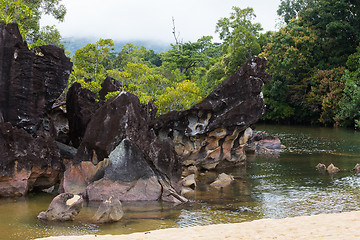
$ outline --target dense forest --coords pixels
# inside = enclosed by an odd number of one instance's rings
[[[253,9],[233,7],[230,15],[219,19],[214,29],[221,39],[221,43],[215,43],[210,35],[202,37],[195,42],[180,42],[173,24],[174,42],[168,51],[159,53],[147,48],[129,43],[125,44],[120,51],[114,51],[114,41],[110,39],[101,39],[75,51],[66,53],[71,57],[74,66],[68,83],[79,82],[84,87],[98,93],[102,82],[108,76],[120,81],[122,85],[121,91],[126,91],[136,94],[143,103],[154,100],[160,114],[173,110],[180,110],[188,108],[202,99],[217,85],[235,71],[252,55],[266,57],[268,61],[268,72],[273,75],[273,80],[262,89],[267,106],[267,112],[263,117],[263,121],[282,123],[311,124],[360,128],[360,2],[356,0],[282,0],[277,12],[283,22],[282,26],[277,32],[263,32],[260,24],[255,22],[255,13]],[[0,23],[17,22],[23,36],[32,48],[45,44],[53,44],[63,48],[59,31],[53,26],[40,27],[39,21],[43,13],[53,15],[58,21],[63,21],[67,10],[60,0],[0,0]],[[107,99],[119,93],[119,91],[108,94]]]

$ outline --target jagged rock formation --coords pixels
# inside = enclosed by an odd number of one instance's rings
[[[69,89],[66,98],[66,104],[67,114],[69,125],[69,137],[71,142],[73,146],[77,148],[80,144],[85,133],[86,128],[91,118],[95,112],[100,106],[96,99],[95,93],[87,89],[81,87],[80,83],[74,83]]]
[[[122,86],[122,84],[118,81],[117,80],[110,77],[107,77],[101,85],[101,89],[99,92],[99,97],[102,104],[103,102],[104,104],[106,95],[110,92],[114,92],[119,90]]]
[[[63,169],[58,148],[54,140],[48,135],[43,133],[35,138],[28,134],[25,130],[14,127],[9,123],[0,123],[0,196],[4,196],[8,197],[15,196],[22,196],[33,189],[45,189],[50,187],[57,183],[59,180],[60,173],[62,173]]]
[[[257,121],[261,117],[265,110],[265,105],[261,90],[263,84],[271,80],[271,76],[265,72],[266,60],[263,58],[253,57],[247,62],[240,69],[223,82],[201,102],[188,110],[180,112],[171,112],[161,116],[153,121],[151,126],[161,138],[165,139],[169,137],[174,141],[176,151],[182,158],[183,166],[196,166],[206,169],[210,169],[244,164],[245,156],[244,148],[249,136],[244,134],[246,129]]]
[[[52,105],[61,93],[66,85],[72,66],[70,59],[65,56],[64,50],[50,45],[41,47],[33,52],[29,50],[26,43],[24,43],[18,29],[17,24],[8,24],[6,25],[0,25],[0,100],[0,109],[5,123],[9,122],[14,126],[24,129],[33,134],[37,131],[46,113],[50,110]]]
[[[160,140],[149,127],[150,117],[146,106],[140,104],[139,99],[133,94],[123,92],[116,97],[110,100],[96,111],[88,125],[83,139],[79,147],[73,164],[65,171],[63,187],[66,192],[81,193],[85,192],[90,200],[105,200],[114,195],[121,201],[134,200],[161,200],[175,202],[186,200],[176,193],[180,186],[181,164],[171,141]]]
[[[28,49],[27,44],[23,40],[16,24],[0,25],[0,196],[21,196],[35,188],[43,189],[53,186],[59,179],[59,174],[64,171],[58,148],[53,138],[44,129],[48,128],[43,120],[53,104],[65,87],[72,67],[70,60],[65,55],[62,49],[52,46],[43,46],[33,51]]]

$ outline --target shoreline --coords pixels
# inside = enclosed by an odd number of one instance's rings
[[[360,223],[360,211],[349,212],[330,214],[324,214],[309,216],[304,216],[280,219],[264,219],[248,222],[189,227],[185,228],[173,228],[121,235],[94,235],[72,236],[61,236],[41,238],[37,240],[92,240],[172,240],[184,239],[196,239],[217,240],[224,239],[239,240],[281,239],[285,240],[292,239],[324,239],[328,240],[337,239],[360,239],[360,233],[359,229]]]

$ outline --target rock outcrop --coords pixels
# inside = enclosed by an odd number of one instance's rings
[[[180,112],[171,112],[160,117],[154,120],[151,125],[159,136],[163,139],[171,138],[175,145],[176,152],[181,156],[183,165],[188,166],[194,165],[204,169],[211,169],[244,164],[246,158],[244,150],[247,139],[244,138],[244,133],[247,128],[256,122],[263,114],[265,110],[265,105],[261,90],[263,84],[268,82],[272,77],[265,72],[266,60],[263,58],[253,57],[247,62],[240,69],[225,80],[211,93],[201,102],[188,110]]]
[[[81,195],[76,195],[68,193],[62,193],[54,198],[45,212],[41,212],[38,216],[37,218],[40,220],[51,221],[67,221],[74,220],[74,218],[78,215],[82,208],[83,203],[83,199]]]
[[[103,103],[105,102],[105,98],[108,93],[112,92],[119,91],[122,86],[122,84],[118,81],[117,80],[110,77],[107,77],[103,82],[101,85],[101,89],[99,92],[99,96],[101,103]]]
[[[33,135],[37,131],[46,113],[50,110],[52,105],[59,96],[65,87],[72,68],[72,64],[69,59],[64,55],[64,50],[54,46],[49,45],[40,47],[33,51],[29,50],[27,45],[23,40],[18,29],[17,24],[0,25],[0,109],[4,122],[9,122],[14,126],[24,129]]]
[[[65,56],[64,50],[53,46],[42,46],[35,50],[29,50],[21,36],[17,24],[0,25],[0,196],[21,196],[34,189],[44,189],[53,186],[59,179],[60,174],[64,171],[58,147],[48,131],[49,127],[45,118],[57,98],[65,88],[72,66],[70,59]]]
[[[10,197],[11,196],[22,196],[34,189],[45,189],[50,187],[57,183],[60,175],[63,171],[63,167],[61,162],[59,150],[54,140],[48,135],[44,133],[34,138],[24,130],[15,128],[9,123],[0,123],[0,196]]]
[[[64,191],[76,193],[86,192],[90,200],[105,200],[114,195],[121,201],[134,200],[161,200],[173,202],[186,201],[176,193],[180,189],[181,163],[170,140],[160,140],[149,127],[150,117],[146,107],[140,104],[139,99],[130,93],[123,92],[107,102],[96,111],[88,125],[83,139],[79,147],[73,164],[66,171],[64,175]],[[104,161],[109,163],[104,165]]]
[[[67,114],[69,125],[69,137],[71,142],[73,146],[77,148],[80,144],[85,133],[86,128],[96,110],[101,106],[96,100],[95,93],[87,89],[81,87],[80,83],[74,83],[69,89],[66,98],[66,104]]]

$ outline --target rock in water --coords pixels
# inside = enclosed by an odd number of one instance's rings
[[[149,127],[151,115],[145,106],[141,105],[138,98],[132,94],[123,92],[107,102],[95,112],[88,125],[83,139],[78,149],[73,165],[67,169],[64,175],[64,187],[65,191],[72,191],[69,189],[76,189],[76,193],[84,191],[87,185],[86,191],[90,199],[105,200],[110,196],[116,196],[120,200],[156,200],[161,199],[165,201],[177,202],[186,201],[177,193],[181,186],[180,179],[182,170],[180,161],[175,151],[171,141],[164,140],[160,140]],[[101,176],[100,172],[96,178],[89,177],[85,171],[80,170],[80,167],[83,163],[91,161],[94,167],[99,161],[99,164],[112,155],[111,164],[104,169]],[[120,196],[120,193],[115,193],[110,189],[116,189],[126,194]],[[132,165],[122,169],[126,162]],[[95,193],[101,191],[104,195],[101,197]],[[111,184],[112,188],[104,189]],[[123,174],[115,174],[118,170]],[[123,155],[128,156],[126,160]],[[133,190],[139,190],[137,193]]]
[[[323,172],[323,173],[327,171],[325,170],[327,170],[325,165],[326,164],[318,163],[316,167],[316,168],[319,172]]]
[[[49,45],[40,47],[33,51],[29,50],[26,44],[21,37],[17,24],[0,25],[0,111],[5,122],[9,122],[14,126],[24,129],[33,134],[36,132],[44,116],[48,112],[55,101],[60,95],[65,87],[72,68],[72,64],[69,59],[64,55],[64,50],[54,46]]]
[[[221,173],[214,182],[209,185],[216,188],[221,188],[225,187],[229,185],[234,181],[234,177],[230,175],[224,174],[226,173]]]
[[[62,193],[54,198],[50,204],[48,210],[39,214],[37,218],[41,220],[52,221],[66,221],[73,220],[79,213],[82,208],[83,200],[82,196],[80,195],[76,195],[69,193]]]
[[[122,205],[120,201],[116,198],[110,197],[109,199],[102,202],[99,207],[93,218],[96,223],[105,223],[114,222],[118,221],[123,217],[124,213],[122,209]]]
[[[182,158],[183,165],[187,166],[194,165],[206,169],[212,169],[218,167],[228,167],[234,165],[241,165],[245,164],[245,157],[244,147],[246,143],[243,136],[246,129],[256,122],[265,113],[265,104],[261,90],[263,84],[269,82],[272,77],[265,72],[266,61],[264,58],[252,57],[249,61],[242,66],[240,70],[234,73],[211,92],[204,100],[188,110],[180,112],[171,112],[160,117],[152,121],[151,125],[159,136],[163,139],[171,138],[174,142],[176,151]]]
[[[355,173],[360,173],[360,164],[356,164],[354,168],[353,167],[353,171],[357,172]]]
[[[327,168],[328,173],[330,174],[334,174],[339,172],[341,170],[337,167],[336,167],[331,163]]]

